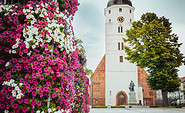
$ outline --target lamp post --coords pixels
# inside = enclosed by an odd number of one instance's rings
[[[92,108],[93,106],[93,84],[94,80],[92,78]]]

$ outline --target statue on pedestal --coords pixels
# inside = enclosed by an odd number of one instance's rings
[[[134,91],[134,87],[135,85],[133,81],[131,81],[129,86],[129,90],[132,91]]]

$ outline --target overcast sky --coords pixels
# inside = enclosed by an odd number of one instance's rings
[[[104,14],[104,10],[106,7],[109,0],[79,0],[80,4],[79,9],[74,18],[73,27],[74,25],[75,36],[83,40],[83,46],[85,47],[87,59],[87,67],[90,69],[94,71],[98,65],[102,58],[105,53],[105,40],[104,31],[105,33],[104,26],[104,21],[105,19]],[[180,47],[181,51],[184,55],[185,57],[185,0],[131,0],[133,7],[135,7],[135,21],[139,20],[142,14],[146,13],[147,12],[153,12],[157,14],[157,16],[164,16],[169,19],[172,24],[173,31],[172,32],[176,33],[179,37],[179,42],[183,43],[184,44]],[[185,67],[184,65],[179,68],[179,77],[181,77],[185,76]]]

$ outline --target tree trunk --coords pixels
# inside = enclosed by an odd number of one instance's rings
[[[162,89],[162,96],[163,100],[162,103],[163,107],[169,106],[168,105],[168,96],[167,98],[168,91],[163,91]]]

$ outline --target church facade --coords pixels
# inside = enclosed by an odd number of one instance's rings
[[[148,75],[144,70],[131,63],[125,59],[126,54],[124,50],[124,43],[122,38],[126,38],[126,30],[130,29],[134,20],[134,12],[135,8],[132,5],[131,0],[110,0],[107,5],[104,11],[105,19],[105,54],[92,76],[92,82],[90,88],[90,104],[96,105],[115,106],[132,104],[149,105],[155,105],[156,96],[156,92],[151,90],[148,88],[146,79]],[[132,86],[132,88],[128,88]]]

